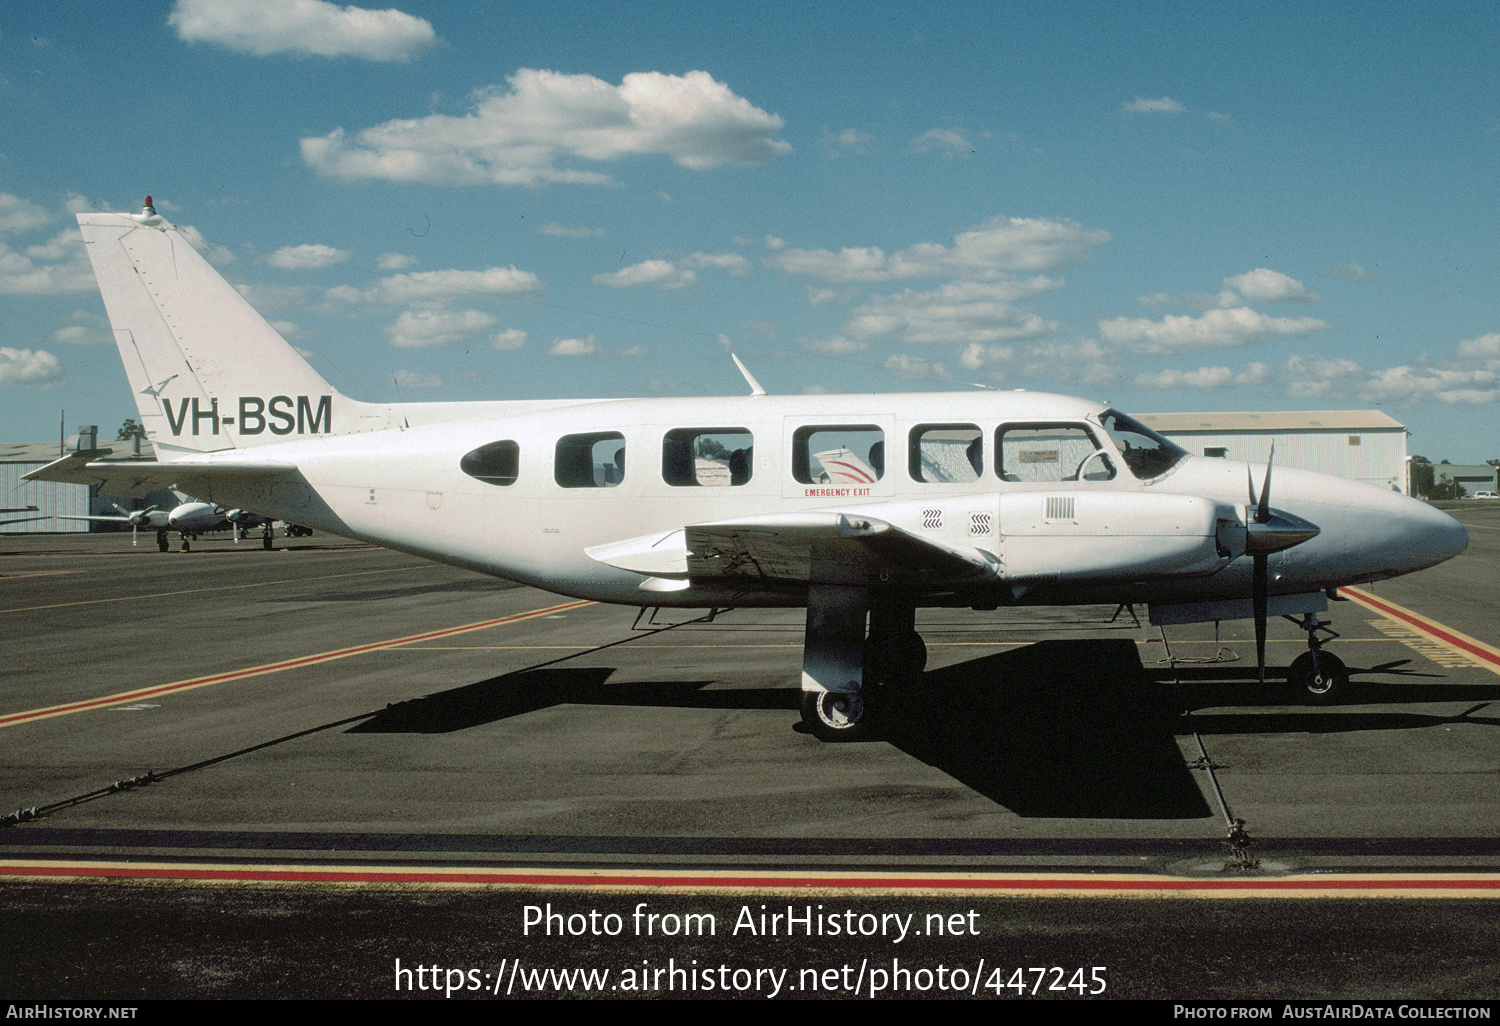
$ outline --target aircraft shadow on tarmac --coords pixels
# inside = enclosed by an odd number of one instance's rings
[[[1179,686],[1171,685],[1171,671],[1143,666],[1133,640],[1045,640],[925,673],[918,683],[872,697],[884,705],[886,727],[879,739],[935,768],[1021,817],[1191,819],[1213,815],[1176,739],[1195,730],[1202,734],[1322,733],[1420,728],[1458,722],[1500,726],[1500,717],[1473,715],[1500,695],[1500,687],[1353,681],[1335,702],[1304,710],[1314,699],[1276,680],[1260,686],[1252,669],[1222,666],[1178,668]],[[663,708],[796,710],[800,693],[791,688],[712,689],[715,680],[608,682],[616,668],[545,667],[518,671],[393,705],[348,730],[360,733],[449,733],[564,704]],[[1439,702],[1478,702],[1458,715],[1408,713],[1366,706]],[[1398,663],[1352,671],[1402,674]]]

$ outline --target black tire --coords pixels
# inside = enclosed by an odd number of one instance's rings
[[[847,742],[863,740],[870,736],[872,728],[872,712],[866,699],[869,690],[857,693],[844,693],[803,691],[801,698],[801,717],[808,730],[820,740],[827,742]]]
[[[268,551],[272,550],[273,546],[271,537],[268,534],[263,536],[262,540],[263,542],[263,549]]]
[[[165,552],[169,551],[170,545],[165,533],[159,533],[157,537],[158,551]]]
[[[1342,691],[1346,690],[1349,680],[1349,674],[1345,665],[1336,655],[1319,651],[1315,664],[1313,652],[1307,652],[1295,659],[1288,670],[1288,682],[1316,702],[1333,701]]]

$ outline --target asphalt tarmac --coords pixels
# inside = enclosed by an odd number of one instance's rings
[[[1500,708],[1499,511],[1462,509],[1471,548],[1442,567],[1369,587],[1328,613],[1353,683],[1330,703],[1256,676],[1250,623],[1152,628],[1113,608],[921,612],[930,665],[920,685],[892,700],[884,737],[860,744],[822,745],[797,723],[802,611],[735,611],[661,630],[696,614],[667,611],[636,623],[636,610],[573,601],[334,538],[277,539],[277,551],[208,538],[184,554],[131,547],[128,535],[0,537],[0,816],[0,890],[11,913],[0,925],[0,998],[436,996],[493,996],[509,968],[508,994],[682,995],[688,962],[725,967],[710,995],[767,996],[776,971],[791,973],[775,996],[936,996],[1041,997],[1018,967],[1063,969],[1054,998],[1092,998],[1097,965],[1111,997],[1500,997],[1495,727]],[[563,915],[619,915],[623,930],[539,936],[524,909],[550,904]],[[642,903],[663,914],[714,916],[714,936],[640,932],[632,915]],[[1275,620],[1268,650],[1273,673],[1307,648],[1300,629]],[[803,906],[821,906],[854,916],[839,935],[799,933]],[[911,969],[964,965],[965,988],[902,977],[892,957]],[[793,923],[774,936],[732,924],[791,903]],[[607,982],[529,978],[527,972],[588,966],[616,972]],[[909,914],[915,931],[901,943],[853,924]],[[630,989],[621,973],[666,967],[666,984]],[[863,963],[866,975],[818,983],[807,972]],[[394,960],[467,975],[402,977]],[[740,989],[734,969],[763,974]]]

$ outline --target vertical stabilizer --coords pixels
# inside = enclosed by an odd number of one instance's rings
[[[347,430],[351,402],[338,394],[244,298],[193,247],[181,231],[155,213],[149,201],[142,214],[81,214],[77,218],[145,429],[159,453],[204,452],[252,446]]]

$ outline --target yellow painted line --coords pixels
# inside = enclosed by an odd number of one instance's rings
[[[593,604],[587,600],[578,600],[563,604],[512,615],[380,642],[375,642],[282,661],[275,663],[159,685],[71,703],[0,716],[0,728],[57,716],[128,703],[151,697],[313,665],[334,660],[474,631],[574,609]]]
[[[1368,898],[1373,897],[1494,898],[1500,890],[1500,873],[1300,874],[1285,877],[1195,878],[1147,874],[1026,873],[778,870],[743,868],[721,870],[519,867],[514,868],[324,865],[167,863],[4,859],[0,861],[0,880],[37,880],[80,881],[106,879],[229,885],[320,884],[324,885],[433,888],[564,889],[580,892],[675,892],[701,894],[786,893],[798,894],[845,893],[904,895],[983,894],[1169,898]]]
[[[1352,600],[1392,621],[1418,633],[1421,637],[1445,650],[1465,656],[1466,664],[1483,667],[1500,676],[1500,649],[1478,640],[1411,610],[1357,588],[1341,587],[1338,591]]]
[[[103,604],[121,602],[134,602],[176,596],[258,588],[284,584],[291,584],[435,568],[442,564],[424,563],[395,568],[286,579],[215,587],[190,589],[168,592],[94,599],[35,606],[0,609],[0,613],[9,613],[53,609],[95,604]],[[61,573],[70,573],[75,571],[57,571]]]

